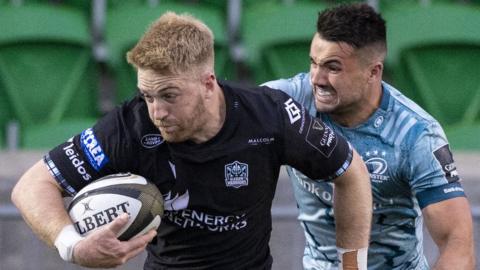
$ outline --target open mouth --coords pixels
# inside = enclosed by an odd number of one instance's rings
[[[317,102],[328,103],[334,102],[336,98],[336,93],[333,89],[329,88],[314,86],[314,93],[315,99]]]

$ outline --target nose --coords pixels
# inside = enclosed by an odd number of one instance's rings
[[[311,69],[310,70],[310,74],[312,83],[319,86],[323,86],[328,84],[328,78],[326,70],[320,66],[316,65],[312,65]]]
[[[155,120],[162,120],[166,118],[168,114],[168,110],[166,105],[160,100],[156,98],[155,98],[153,102],[151,104],[151,109],[150,107],[152,118]]]

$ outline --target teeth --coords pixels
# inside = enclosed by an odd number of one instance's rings
[[[327,96],[332,95],[332,92],[324,89],[322,88],[316,88],[316,94],[320,96]]]

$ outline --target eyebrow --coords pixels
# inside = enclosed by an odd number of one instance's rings
[[[146,92],[154,92],[151,94],[158,94],[158,93],[166,91],[170,89],[179,88],[177,87],[172,85],[168,85],[168,84],[159,89],[151,89],[153,90],[142,89],[141,87],[137,86],[137,90],[138,89],[140,93],[144,94]]]
[[[321,66],[332,63],[336,63],[341,64],[341,63],[342,62],[337,59],[328,59],[324,61],[316,62],[314,58],[310,56],[310,61],[316,64],[317,65],[323,65]]]

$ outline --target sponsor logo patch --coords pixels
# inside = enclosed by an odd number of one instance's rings
[[[83,215],[88,211],[93,211],[95,210],[91,208],[90,203],[92,199],[91,199],[86,202],[81,202],[81,203],[84,207],[84,211],[82,215]]]
[[[439,163],[440,164],[443,171],[448,182],[455,182],[459,180],[458,172],[454,163],[453,157],[448,144],[447,144],[434,151],[433,153],[436,159]]]
[[[153,148],[163,143],[164,141],[163,136],[162,138],[160,134],[147,134],[142,137],[141,142],[142,146],[146,148]]]
[[[103,150],[94,134],[92,129],[90,128],[82,132],[80,139],[81,146],[83,151],[88,159],[89,164],[97,171],[98,171],[109,161],[107,156],[105,155]]]
[[[293,102],[292,98],[290,98],[284,103],[285,105],[285,109],[289,117],[290,123],[292,124],[301,119],[301,112],[297,105]]]
[[[242,186],[247,186],[248,184],[248,164],[243,163],[236,161],[233,162],[225,165],[225,182],[227,187],[231,187],[238,188]]]
[[[374,127],[378,128],[379,127],[381,126],[384,121],[384,117],[382,116],[380,116],[376,118],[374,122]]]
[[[371,178],[372,182],[381,183],[389,180],[390,176],[385,174],[387,173],[388,165],[385,159],[386,153],[385,151],[380,151],[374,150],[372,151],[367,151],[364,159]]]
[[[336,135],[332,129],[326,125],[316,118],[312,118],[312,121],[308,130],[306,140],[309,144],[321,153],[326,157],[329,157],[335,148],[337,143],[337,139]]]

